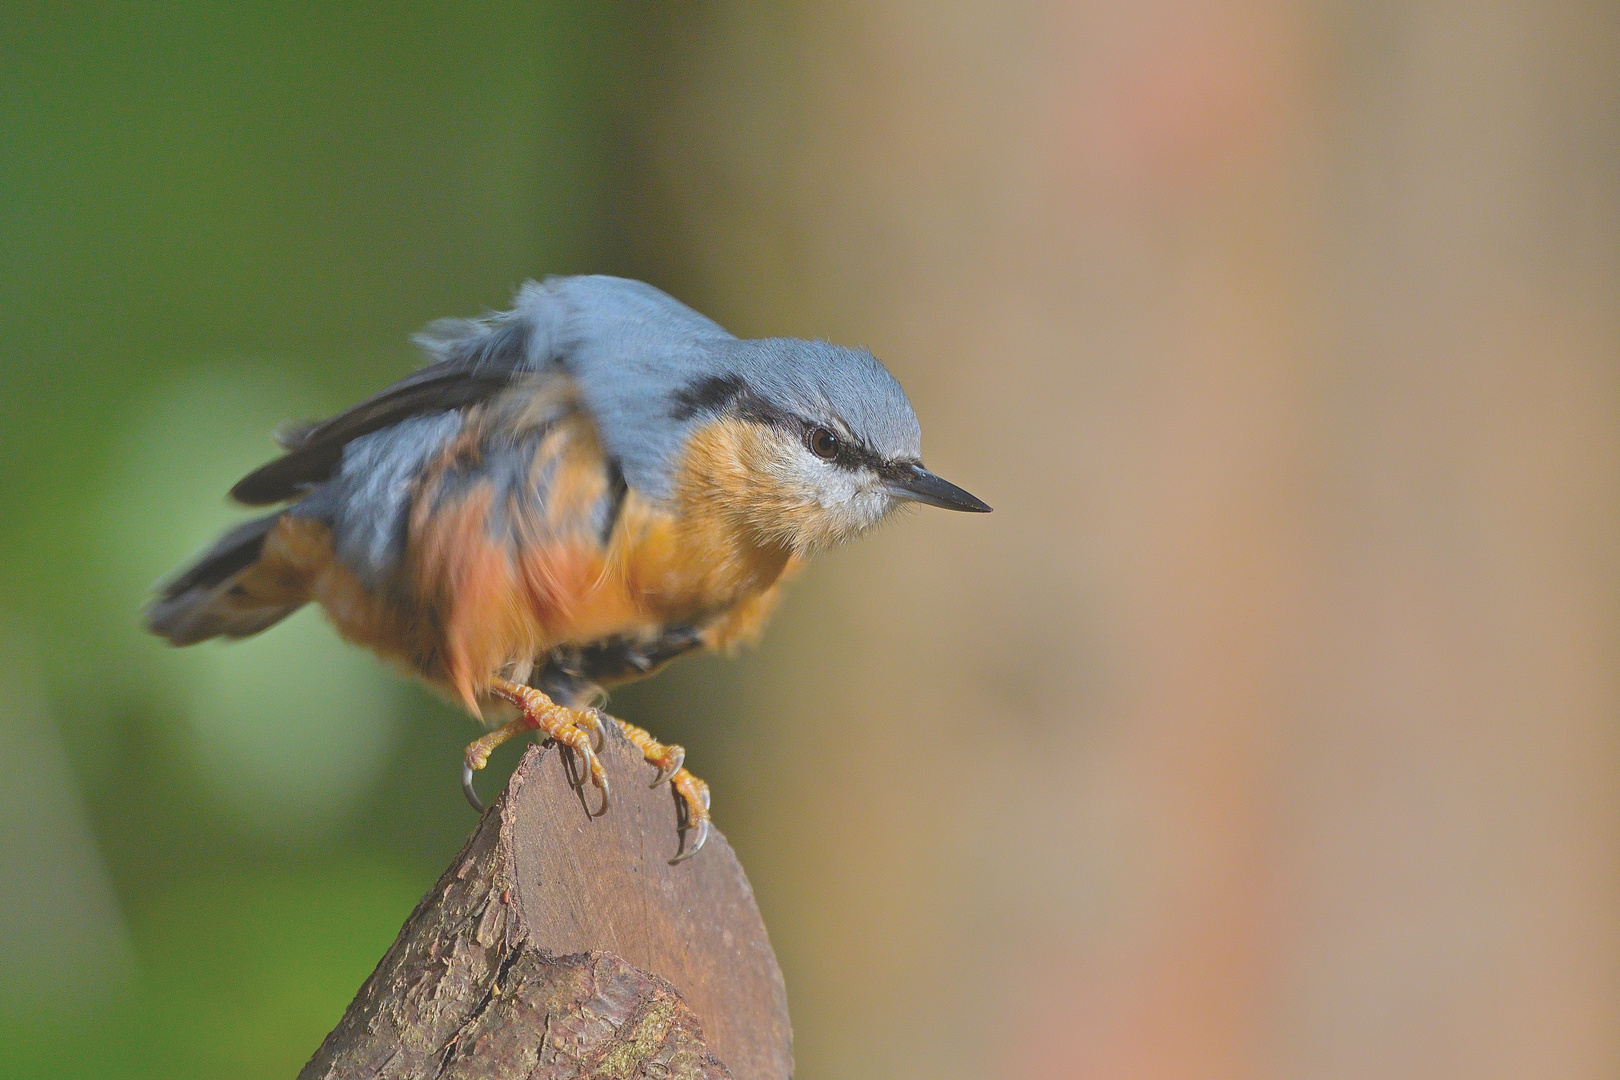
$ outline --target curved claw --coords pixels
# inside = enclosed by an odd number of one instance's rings
[[[599,808],[593,812],[587,807],[587,814],[592,818],[602,817],[610,807],[610,783],[594,752],[587,747],[577,749],[562,745],[565,772],[569,783],[582,797],[587,781],[598,788],[602,796]],[[574,756],[577,751],[580,759],[577,768]]]
[[[474,771],[471,765],[464,761],[462,773],[462,789],[467,800],[474,810],[480,814],[484,812],[486,808],[477,794],[473,783]]]
[[[655,788],[669,781],[683,766],[685,753],[684,748],[677,745],[672,745],[667,748],[667,758],[649,787]]]
[[[669,865],[674,865],[693,857],[704,845],[709,835],[710,823],[706,818],[698,823],[696,837],[692,845],[687,849],[679,853],[669,861]]]
[[[593,751],[600,754],[605,746],[607,715],[595,706],[585,710],[585,714],[591,718],[594,723],[594,740]]]

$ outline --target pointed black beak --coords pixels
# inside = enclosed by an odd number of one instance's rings
[[[915,464],[900,464],[887,475],[886,489],[893,497],[962,512],[991,513],[991,507],[971,494]]]

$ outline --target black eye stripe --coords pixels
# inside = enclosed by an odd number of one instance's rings
[[[818,453],[822,457],[840,468],[851,471],[867,468],[881,473],[888,467],[888,463],[881,456],[860,443],[848,437],[835,435],[836,445],[835,451],[830,458]],[[817,430],[829,430],[817,425],[807,427],[806,438],[806,446],[810,445],[810,441]],[[816,452],[814,446],[810,446],[812,453]]]
[[[685,387],[675,395],[671,416],[678,420],[687,420],[697,416],[730,413],[741,418],[789,433],[796,433],[811,452],[837,466],[850,471],[868,468],[886,476],[907,463],[891,463],[850,436],[838,432],[829,425],[794,415],[774,405],[755,392],[737,375],[703,378]],[[811,439],[820,430],[832,436],[836,444],[831,457],[816,451]]]
[[[746,382],[738,376],[712,376],[697,380],[676,392],[673,398],[672,418],[684,421],[701,414],[713,414],[723,410],[749,391]]]

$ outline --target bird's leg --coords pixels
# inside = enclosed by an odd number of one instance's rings
[[[663,745],[644,729],[615,717],[607,717],[617,725],[628,739],[658,771],[650,787],[656,787],[668,781],[679,796],[682,812],[681,831],[695,830],[693,843],[671,860],[672,865],[690,857],[703,847],[710,830],[710,793],[708,785],[683,767],[685,751],[680,745]]]
[[[484,767],[494,749],[511,738],[528,730],[542,730],[548,738],[580,755],[591,783],[603,793],[601,806],[594,816],[600,816],[609,807],[610,787],[604,770],[583,727],[596,727],[584,714],[558,705],[541,691],[502,679],[496,679],[490,684],[489,693],[516,706],[521,712],[520,717],[485,735],[468,746],[465,752],[463,779],[464,792],[477,810],[484,809],[472,787],[472,773]]]

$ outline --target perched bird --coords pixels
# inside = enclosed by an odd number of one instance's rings
[[[797,339],[743,340],[648,284],[613,277],[576,275],[522,285],[511,311],[431,324],[417,339],[429,364],[330,420],[285,426],[277,435],[285,454],[243,478],[230,493],[240,504],[280,508],[234,528],[161,587],[145,611],[146,627],[175,645],[256,635],[313,599],[346,639],[372,650],[462,703],[474,717],[517,715],[466,748],[462,786],[480,810],[471,777],[507,738],[534,729],[580,756],[576,786],[593,785],[607,809],[610,783],[596,755],[605,721],[616,723],[680,795],[682,842],[676,860],[695,854],[708,835],[709,788],[684,768],[684,751],[593,708],[606,687],[648,676],[682,653],[729,647],[757,635],[778,597],[781,582],[808,555],[868,530],[903,501],[982,513],[988,505],[922,468],[918,419],[899,384],[870,352]]]

